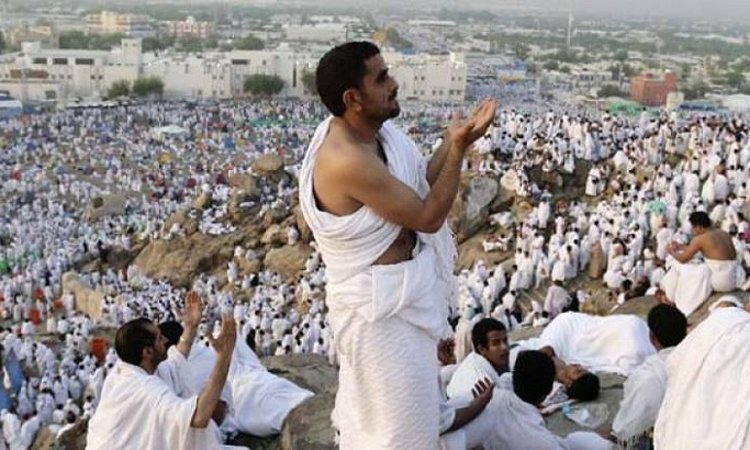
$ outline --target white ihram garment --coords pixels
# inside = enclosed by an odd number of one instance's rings
[[[620,404],[620,408],[613,422],[612,431],[622,446],[628,449],[637,448],[640,437],[652,430],[664,397],[667,386],[667,370],[666,359],[675,347],[671,347],[662,350],[646,359],[628,378],[623,385],[623,399]]]
[[[680,263],[676,261],[672,261],[670,269],[661,281],[661,286],[669,300],[674,302],[678,309],[687,316],[699,308],[712,292],[730,292],[741,286],[745,278],[744,269],[734,260],[717,260],[705,259],[705,263]]]
[[[86,450],[161,450],[175,448],[190,450],[217,450],[221,448],[216,436],[216,425],[211,421],[206,429],[191,428],[190,424],[197,404],[197,395],[187,399],[179,398],[171,387],[158,376],[149,374],[139,367],[119,361],[104,382],[101,400],[89,424]]]
[[[539,337],[519,342],[519,346],[510,351],[511,367],[515,365],[515,359],[520,351],[538,349],[547,346],[552,347],[559,358],[570,364],[579,364],[593,372],[610,372],[627,376],[648,357],[654,354],[655,350],[649,339],[649,329],[645,322],[636,316],[626,315],[614,315],[602,317],[573,312],[567,312],[561,314],[551,321]]]
[[[320,248],[328,275],[327,298],[335,348],[340,361],[339,384],[332,420],[340,435],[340,449],[436,449],[439,445],[439,398],[435,390],[435,375],[438,371],[436,352],[437,339],[448,334],[447,318],[449,305],[455,294],[454,268],[456,251],[450,232],[445,224],[436,234],[418,233],[418,243],[413,259],[394,265],[373,265],[374,261],[394,242],[402,227],[377,216],[367,205],[346,216],[336,216],[317,209],[313,191],[313,170],[317,153],[327,134],[330,118],[318,127],[306,155],[300,174],[300,203],[303,214]],[[426,177],[426,163],[413,142],[389,122],[382,126],[378,137],[383,146],[389,172],[424,198],[430,190]]]
[[[750,314],[738,307],[717,308],[686,337],[667,359],[668,380],[666,394],[655,425],[654,440],[656,448],[663,450],[722,449],[750,449],[750,418],[747,401],[750,396],[750,385],[747,381],[747,375],[750,371]]]

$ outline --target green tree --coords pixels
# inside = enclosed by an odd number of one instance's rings
[[[114,82],[107,92],[107,97],[110,99],[121,97],[126,97],[130,95],[130,81],[122,79]]]
[[[154,76],[150,77],[142,77],[137,79],[132,86],[132,92],[135,96],[142,97],[148,97],[150,96],[159,97],[163,94],[164,86],[162,81],[159,77]]]
[[[632,66],[628,64],[624,64],[622,68],[622,72],[626,77],[630,78],[636,75],[637,74],[637,70]]]
[[[168,36],[158,38],[154,37],[149,37],[143,38],[142,43],[142,51],[148,52],[164,50],[171,47],[175,44],[175,38]]]
[[[703,98],[709,89],[708,85],[702,81],[698,81],[682,88],[682,92],[683,92],[686,100],[694,100]]]
[[[204,47],[204,43],[199,37],[188,36],[180,39],[179,44],[180,50],[185,52],[196,53],[202,52]]]
[[[0,53],[3,53],[6,47],[6,45],[3,33],[0,30]]]
[[[302,73],[301,80],[306,91],[311,94],[317,95],[316,78],[315,73],[310,71],[304,71]]]
[[[538,73],[538,65],[532,62],[528,62],[527,65],[527,70],[526,68],[527,74],[529,74],[534,75]]]
[[[616,86],[612,85],[604,85],[597,93],[598,98],[617,97],[627,98],[629,95],[625,92],[620,89]]]
[[[560,72],[565,74],[569,74],[571,73],[571,69],[570,66],[566,65],[564,65],[559,68]]]
[[[245,78],[243,89],[244,92],[254,95],[271,96],[280,93],[284,86],[284,81],[279,77],[275,75],[255,74]]]
[[[629,51],[625,49],[621,49],[616,52],[615,51],[614,59],[618,61],[621,64],[628,60],[629,56]]]
[[[726,80],[728,85],[736,89],[740,88],[746,81],[745,75],[743,73],[736,71],[730,71],[727,75]]]
[[[251,34],[250,34],[235,42],[235,48],[241,50],[262,50],[264,47],[264,43],[262,40]]]
[[[560,66],[557,60],[548,60],[543,66],[544,70],[549,71],[555,71],[559,70]]]
[[[61,49],[88,49],[90,44],[90,38],[86,36],[84,32],[80,31],[66,31],[59,34],[59,40],[58,44]]]
[[[530,47],[526,43],[522,42],[518,42],[513,45],[512,51],[517,58],[524,61],[528,58],[530,51]]]

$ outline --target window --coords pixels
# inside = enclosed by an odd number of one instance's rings
[[[33,64],[47,65],[47,58],[34,58],[33,60]]]
[[[68,59],[66,58],[53,58],[53,64],[56,65],[67,65],[68,63]]]
[[[75,64],[78,65],[90,65],[90,66],[94,65],[94,59],[90,58],[76,58],[75,60]]]

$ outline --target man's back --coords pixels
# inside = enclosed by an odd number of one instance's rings
[[[697,238],[701,240],[701,251],[706,259],[718,260],[723,261],[736,259],[736,251],[730,235],[724,231],[719,229],[712,229]]]

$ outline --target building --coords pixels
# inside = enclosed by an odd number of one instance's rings
[[[164,97],[193,99],[212,98],[229,98],[242,96],[245,79],[252,74],[276,75],[285,82],[280,96],[301,98],[311,96],[302,80],[306,72],[314,74],[318,61],[329,46],[313,46],[300,51],[284,44],[273,50],[214,52],[205,52],[199,55],[172,52],[142,53],[141,39],[123,39],[121,45],[109,51],[45,49],[38,43],[23,43],[22,52],[0,55],[0,89],[25,102],[53,101],[73,98],[98,99],[104,97],[114,82],[120,80],[134,81],[140,77],[158,76],[164,84]],[[400,97],[408,100],[451,102],[463,102],[466,92],[466,65],[461,54],[439,55],[406,55],[398,53],[383,54],[400,86]]]
[[[309,42],[342,43],[347,40],[347,26],[342,23],[318,23],[313,25],[298,25],[290,24],[285,27],[286,40],[290,41]]]
[[[631,81],[631,98],[645,106],[660,106],[666,103],[668,94],[678,90],[677,77],[672,71],[665,71],[661,76],[651,73],[644,73],[635,77]]]
[[[214,22],[202,21],[198,21],[190,15],[185,21],[169,21],[165,22],[167,29],[168,35],[176,38],[189,37],[195,37],[204,39],[214,34],[216,28]]]
[[[156,35],[156,31],[153,25],[153,21],[149,16],[133,14],[122,14],[115,12],[107,11],[103,11],[99,13],[86,15],[87,31],[88,34],[121,34],[128,37],[152,37]]]
[[[464,100],[466,93],[466,84],[467,68],[462,54],[436,55],[419,54],[415,55],[407,55],[399,53],[387,53],[382,56],[390,67],[390,72],[399,84],[399,97],[409,100],[449,102],[460,102]]]
[[[52,101],[69,98],[99,98],[105,95],[109,87],[119,79],[134,80],[141,74],[142,64],[141,39],[123,39],[120,46],[108,51],[72,49],[43,49],[39,42],[27,42],[22,44],[22,51],[17,53],[2,55],[0,59],[0,90],[6,90],[12,96],[24,102]]]

